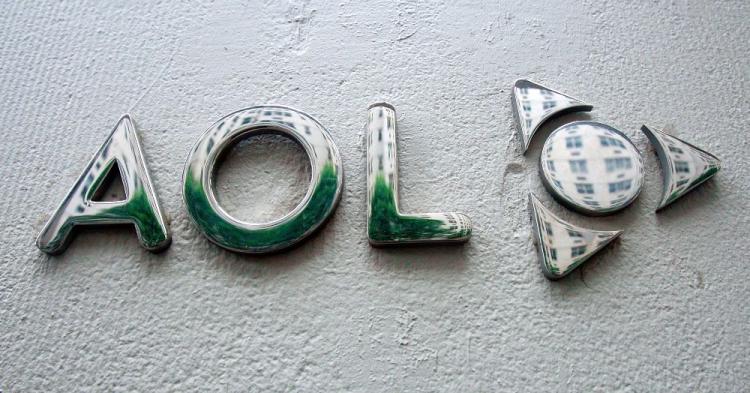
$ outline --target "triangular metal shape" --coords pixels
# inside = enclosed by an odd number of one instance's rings
[[[525,79],[515,81],[511,96],[513,113],[521,140],[523,152],[525,153],[534,134],[545,121],[553,117],[568,113],[580,111],[591,111],[594,107],[568,95],[561,93]]]
[[[576,226],[565,221],[555,215],[545,207],[531,192],[529,198],[529,207],[534,237],[539,253],[539,260],[544,276],[551,280],[557,280],[568,274],[620,235],[623,231],[599,231]]]
[[[716,174],[721,169],[721,162],[717,157],[697,147],[657,129],[644,125],[640,128],[648,138],[656,151],[663,172],[663,188],[661,200],[656,210],[657,212],[681,197]]]

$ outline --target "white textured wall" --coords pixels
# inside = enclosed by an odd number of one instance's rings
[[[100,391],[743,391],[750,385],[748,249],[748,68],[750,7],[747,2],[653,2],[628,5],[614,0],[542,5],[529,1],[515,4],[318,1],[245,4],[217,2],[34,2],[4,2],[0,16],[0,174],[4,180],[0,195],[0,388],[3,392]],[[190,224],[181,201],[180,180],[186,153],[208,125],[232,110],[264,103],[287,104],[310,113],[329,128],[341,151],[347,176],[342,202],[325,229],[294,250],[266,258],[237,255],[213,246]],[[647,172],[644,192],[632,208],[614,216],[594,219],[576,215],[555,204],[540,185],[536,162],[543,139],[561,121],[551,122],[535,140],[528,155],[521,156],[509,105],[510,85],[523,76],[581,98],[596,106],[591,117],[625,131],[644,153]],[[82,231],[63,256],[48,258],[35,248],[33,239],[120,115],[128,110],[136,117],[158,196],[171,219],[174,240],[170,249],[156,256],[141,249],[130,227]],[[474,236],[468,245],[373,250],[366,242],[363,126],[368,103],[384,99],[394,103],[400,115],[399,143],[404,211],[457,210],[474,220]],[[304,191],[304,155],[292,144],[264,144],[274,155],[248,145],[231,157],[219,177],[223,203],[239,215],[267,219],[284,213]],[[530,237],[526,197],[531,188],[557,213],[576,223],[604,229],[625,228],[625,236],[568,278],[554,283],[542,278]],[[660,193],[661,177],[656,156],[638,129],[643,122],[656,126],[673,125],[679,136],[721,157],[725,166],[717,177],[658,215],[652,213]]]

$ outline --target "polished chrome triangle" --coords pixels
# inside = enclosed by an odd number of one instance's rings
[[[663,188],[661,200],[656,210],[658,211],[670,204],[716,174],[721,169],[721,162],[717,157],[697,147],[654,128],[644,125],[640,128],[648,138],[655,149],[661,165],[663,176]]]
[[[564,277],[581,264],[620,235],[623,231],[600,231],[579,227],[564,221],[545,208],[532,192],[529,196],[530,215],[535,242],[538,248],[540,264],[544,275],[549,279],[554,280]]]
[[[516,122],[516,126],[521,138],[522,148],[525,153],[534,134],[543,123],[550,118],[568,113],[580,111],[591,111],[594,107],[575,98],[548,88],[525,79],[515,81],[512,91],[511,98],[514,118]]]

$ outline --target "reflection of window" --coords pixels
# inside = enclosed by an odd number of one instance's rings
[[[609,137],[605,136],[599,136],[601,146],[606,147],[611,146],[615,147],[626,148],[625,147],[622,141],[616,138]]]
[[[575,183],[576,188],[579,194],[592,194],[594,193],[593,186],[591,183]]]
[[[543,104],[543,109],[545,110],[553,108],[556,106],[556,102],[553,100],[551,101],[544,101]]]
[[[618,157],[616,158],[605,158],[606,170],[607,172],[611,172],[617,170],[624,169],[628,169],[632,168],[632,163],[630,157]]]
[[[557,260],[557,253],[555,248],[550,248],[550,256],[552,260]]]
[[[553,179],[552,180],[557,187],[561,189],[563,188],[561,182],[557,181],[559,180]]]
[[[676,172],[681,173],[690,173],[690,171],[689,164],[685,161],[675,161],[675,168]]]
[[[600,206],[599,202],[595,201],[587,200],[583,200],[584,203],[591,206],[596,207]]]
[[[532,123],[532,120],[530,119],[526,119],[526,125],[527,127],[531,127]]]
[[[567,149],[576,148],[581,148],[582,146],[582,140],[580,136],[575,136],[571,137],[567,137],[566,140],[566,147]]]
[[[576,173],[587,173],[587,169],[586,160],[571,160],[569,161],[571,172]]]
[[[554,161],[552,160],[548,160],[547,163],[548,167],[551,172],[555,172],[556,170],[555,171]]]
[[[673,146],[670,145],[669,148],[670,151],[677,153],[683,153],[683,152],[680,148]]]
[[[529,102],[527,101],[523,101],[522,104],[523,110],[526,112],[530,112],[531,110],[531,106]]]
[[[631,179],[628,179],[617,182],[611,183],[608,184],[610,193],[614,193],[628,190],[630,189],[632,184],[632,180]]]
[[[550,223],[546,222],[545,223],[545,229],[548,235],[551,236],[553,235],[553,233],[550,226]]]
[[[681,180],[676,183],[676,187],[679,187],[685,184],[690,180],[688,179],[685,179]]]
[[[586,246],[576,246],[571,248],[571,257],[576,257],[585,254],[586,250]]]
[[[610,158],[606,158],[605,161],[606,166],[606,170],[607,172],[611,172],[615,170],[616,166],[615,161],[615,159]]]
[[[581,233],[576,231],[570,230],[568,230],[568,235],[571,237],[583,237]]]

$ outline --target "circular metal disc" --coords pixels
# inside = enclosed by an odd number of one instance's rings
[[[613,213],[622,209],[634,201],[642,189],[644,175],[642,158],[638,150],[624,134],[608,125],[587,121],[580,121],[567,124],[555,130],[545,142],[540,159],[540,175],[547,190],[561,203],[575,211],[590,215],[604,215]]]

